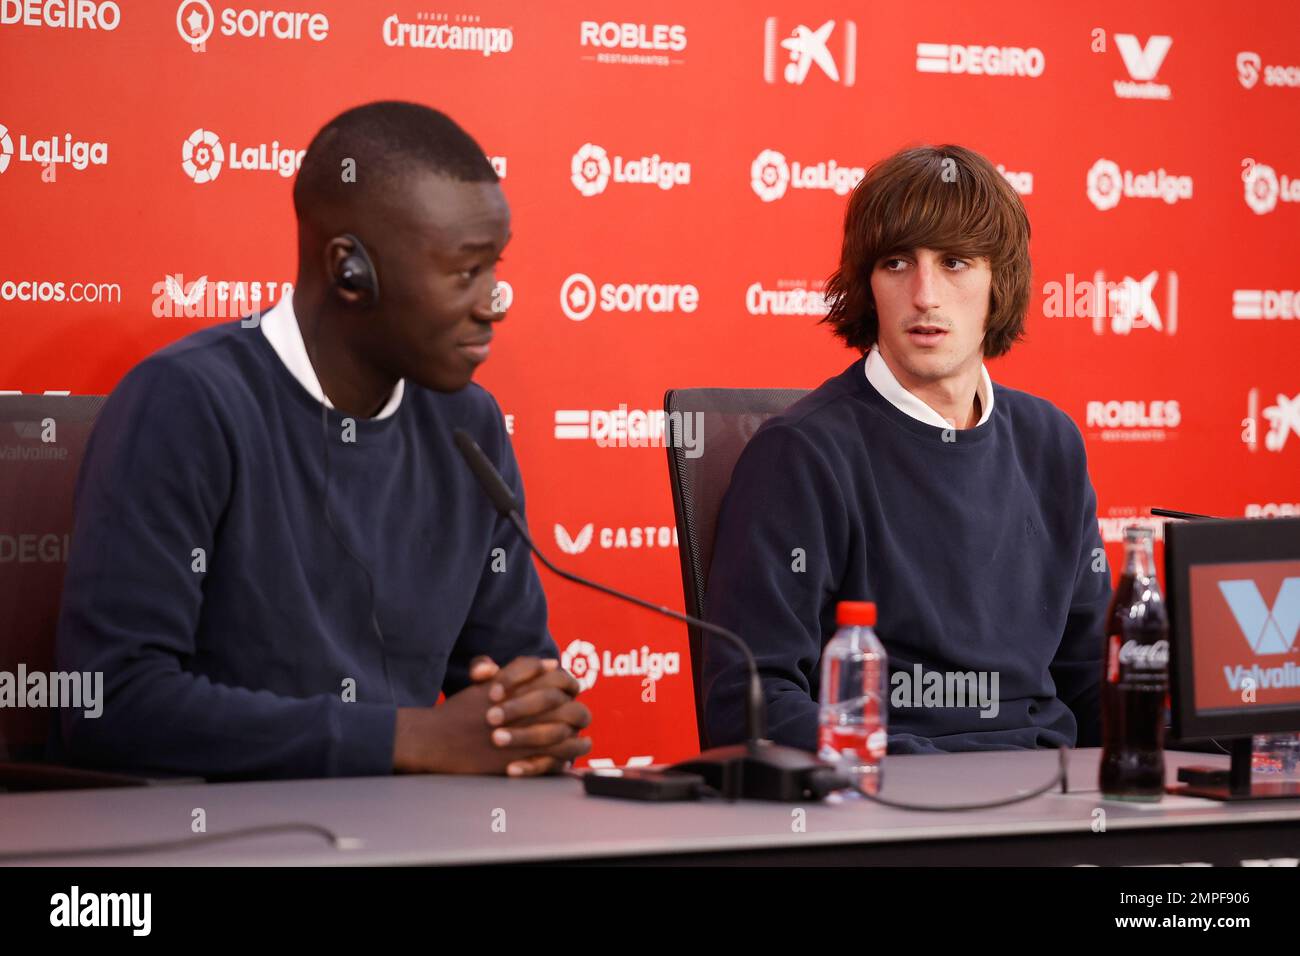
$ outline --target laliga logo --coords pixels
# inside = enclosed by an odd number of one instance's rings
[[[7,128],[4,124],[0,124],[0,174],[4,173],[7,169],[11,160],[13,149],[13,144],[8,132]]]
[[[611,163],[605,150],[600,146],[587,142],[574,154],[571,164],[571,181],[581,194],[588,197],[596,195],[604,191],[611,175]]]
[[[1122,170],[1116,162],[1104,158],[1097,160],[1089,170],[1087,176],[1086,192],[1089,199],[1097,209],[1104,211],[1114,208],[1122,196],[1147,199],[1161,199],[1171,205],[1181,199],[1191,199],[1193,189],[1193,182],[1190,176],[1169,174],[1162,168],[1135,175],[1131,170]]]
[[[1272,608],[1266,606],[1255,581],[1249,579],[1219,581],[1219,588],[1233,615],[1235,620],[1253,652],[1259,655],[1287,653],[1293,648],[1300,625],[1300,577],[1291,577],[1284,580]]]
[[[210,182],[219,175],[225,158],[224,150],[218,136],[212,131],[199,128],[192,132],[183,144],[182,155],[182,166],[185,174],[199,184]]]
[[[561,667],[573,676],[578,683],[580,692],[585,692],[593,686],[600,672],[600,661],[595,648],[591,643],[580,640],[574,640],[566,647],[561,656]]]
[[[1244,198],[1248,206],[1259,216],[1272,212],[1279,202],[1300,202],[1300,180],[1293,179],[1284,174],[1280,178],[1272,167],[1246,159],[1243,163]]]
[[[783,154],[775,150],[765,149],[756,157],[751,166],[751,187],[763,202],[771,202],[782,197],[786,192],[790,178],[790,170]]]

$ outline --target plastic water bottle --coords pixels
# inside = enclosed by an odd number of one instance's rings
[[[887,655],[875,633],[876,607],[875,603],[843,601],[837,604],[837,632],[823,650],[820,689],[819,757],[853,780],[860,791],[873,794],[878,792],[881,779],[881,762],[887,750]]]

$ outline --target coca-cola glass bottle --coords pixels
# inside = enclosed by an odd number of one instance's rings
[[[1106,620],[1106,651],[1101,692],[1103,743],[1099,778],[1101,793],[1108,799],[1149,802],[1160,801],[1164,792],[1164,705],[1169,685],[1169,649],[1167,612],[1155,571],[1152,530],[1143,526],[1126,527],[1123,574],[1110,602]]]

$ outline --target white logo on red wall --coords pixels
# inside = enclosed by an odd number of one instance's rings
[[[209,183],[216,179],[224,169],[242,172],[273,172],[290,179],[300,167],[306,151],[282,147],[277,140],[269,144],[263,143],[240,148],[237,142],[231,141],[227,150],[217,134],[209,129],[197,128],[187,137],[182,146],[182,168],[186,175],[197,184]]]
[[[1154,99],[1167,100],[1171,98],[1170,86],[1154,81],[1172,44],[1172,37],[1165,35],[1150,35],[1143,45],[1134,34],[1114,34],[1114,41],[1132,81],[1114,80],[1113,85],[1115,95],[1120,98],[1137,99]]]
[[[830,190],[841,196],[845,195],[865,177],[866,168],[842,165],[833,159],[810,165],[797,161],[789,162],[783,153],[770,149],[763,149],[751,164],[750,176],[751,188],[764,203],[776,201],[786,195],[788,189]]]
[[[1098,516],[1099,535],[1104,543],[1118,543],[1123,541],[1126,528],[1134,526],[1146,528],[1152,532],[1154,541],[1163,541],[1165,520],[1149,516],[1149,507],[1138,508],[1130,506],[1110,506],[1107,517]]]
[[[584,21],[579,24],[579,42],[582,47],[595,49],[601,52],[583,55],[581,59],[600,63],[661,66],[684,64],[684,58],[667,55],[684,51],[687,46],[687,34],[685,25]]]
[[[1279,176],[1273,167],[1249,159],[1244,161],[1245,169],[1243,176],[1245,203],[1258,215],[1263,215],[1273,212],[1280,201],[1295,203],[1300,202],[1300,180],[1285,174]]]
[[[775,85],[779,79],[791,85],[803,85],[816,66],[816,72],[831,82],[850,87],[856,83],[856,52],[857,26],[853,20],[843,20],[838,29],[836,20],[828,20],[813,29],[799,22],[791,26],[788,36],[778,40],[782,28],[778,17],[767,17],[764,26],[764,81]],[[836,52],[840,55],[837,63]]]
[[[804,280],[779,280],[774,288],[765,287],[761,282],[754,282],[746,288],[746,311],[751,315],[791,315],[820,317],[829,314],[823,281],[811,282]]]
[[[1232,314],[1234,319],[1251,320],[1269,320],[1276,319],[1291,320],[1300,318],[1300,290],[1248,289],[1233,289]]]
[[[565,526],[556,522],[554,529],[556,543],[564,554],[573,555],[584,553],[595,541],[602,550],[633,550],[678,547],[677,530],[675,526],[611,526],[601,527],[598,532],[594,523],[586,523],[575,536],[571,536]]]
[[[1100,336],[1109,331],[1120,336],[1146,330],[1169,335],[1176,334],[1178,326],[1178,274],[1172,270],[1162,273],[1154,270],[1139,278],[1124,275],[1119,281],[1108,281],[1103,270],[1097,270],[1090,279],[1078,279],[1073,272],[1067,273],[1063,282],[1053,280],[1044,284],[1043,315],[1048,318],[1090,318],[1094,333]],[[1157,305],[1157,286],[1163,277],[1163,311]]]
[[[621,654],[612,654],[607,650],[600,655],[592,643],[577,638],[568,644],[561,655],[561,666],[579,682],[580,692],[590,689],[595,683],[598,676],[647,678],[657,681],[668,675],[680,674],[680,652],[652,652],[646,644]]]
[[[1086,182],[1086,191],[1089,199],[1097,209],[1105,211],[1116,207],[1122,197],[1141,199],[1159,199],[1170,205],[1193,197],[1193,181],[1191,176],[1170,174],[1162,167],[1144,172],[1135,172],[1123,169],[1114,161],[1103,158],[1097,160],[1088,171]]]
[[[1045,70],[1045,56],[1040,48],[1000,47],[994,45],[918,42],[916,46],[916,70],[920,73],[1001,76],[1039,78]]]
[[[997,170],[1014,190],[1020,195],[1031,195],[1033,191],[1033,183],[1034,177],[1032,172],[1025,171],[1019,172],[1008,170],[1002,163],[996,165]]]
[[[665,191],[679,185],[690,184],[691,168],[689,163],[664,160],[657,154],[630,159],[619,156],[611,157],[603,147],[592,143],[586,143],[580,147],[571,160],[571,182],[583,196],[590,197],[603,193],[610,183],[654,185]]]
[[[0,175],[6,171],[15,157],[19,162],[32,163],[48,168],[60,165],[68,165],[77,170],[83,170],[92,165],[106,165],[108,161],[108,143],[101,141],[86,141],[75,139],[71,133],[57,134],[41,139],[30,140],[26,134],[18,134],[17,149],[8,127],[0,122]]]
[[[1267,519],[1282,517],[1300,517],[1300,502],[1293,503],[1287,502],[1282,503],[1269,502],[1265,503],[1248,503],[1244,509],[1244,517],[1248,518]]]
[[[1300,577],[1289,577],[1284,579],[1271,609],[1265,602],[1255,581],[1251,579],[1222,580],[1218,582],[1219,589],[1243,635],[1254,653],[1259,655],[1288,653],[1294,645],[1300,628]]]
[[[248,39],[310,40],[319,42],[328,38],[329,22],[325,13],[247,8],[239,9],[231,7],[223,8],[218,17],[208,0],[182,0],[176,11],[176,28],[181,39],[196,50],[201,50],[209,38],[217,31],[224,37],[240,37]]]
[[[1293,434],[1300,438],[1300,392],[1291,398],[1282,393],[1276,393],[1274,403],[1261,407],[1260,389],[1252,388],[1248,393],[1247,415],[1242,421],[1242,440],[1253,452],[1259,449],[1259,431],[1264,430],[1263,446],[1267,451],[1279,453],[1286,448],[1289,437]]]
[[[391,14],[383,22],[381,28],[382,42],[389,47],[402,47],[438,51],[478,53],[485,57],[508,53],[514,48],[514,35],[512,27],[483,26],[481,16],[474,14],[450,14],[439,12],[418,12],[413,21],[401,19],[397,14]]]
[[[0,25],[15,25],[69,29],[114,31],[120,23],[121,13],[118,4],[112,0],[97,2],[93,0],[77,0],[73,2],[30,0],[0,0]]]
[[[1300,66],[1263,65],[1262,58],[1257,52],[1242,51],[1237,54],[1236,63],[1238,80],[1245,89],[1251,89],[1256,86],[1262,74],[1264,80],[1264,85],[1270,87],[1281,87],[1300,88]]]
[[[699,293],[697,287],[690,283],[606,282],[599,285],[586,274],[576,273],[567,277],[562,284],[560,292],[561,308],[566,317],[577,322],[584,321],[598,309],[603,313],[694,313],[699,305]]]
[[[1164,441],[1175,436],[1181,420],[1181,414],[1178,400],[1143,401],[1139,400],[1092,400],[1085,404],[1085,425],[1090,439],[1130,442]]]

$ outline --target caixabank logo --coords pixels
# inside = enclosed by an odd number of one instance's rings
[[[197,184],[205,184],[216,180],[226,168],[234,172],[274,172],[285,178],[291,178],[301,166],[306,150],[282,147],[278,140],[241,146],[237,141],[231,140],[227,147],[218,134],[209,128],[199,127],[190,133],[183,142],[181,152],[181,167],[187,177]]]
[[[612,654],[607,649],[601,654],[591,642],[576,638],[566,646],[561,656],[561,666],[577,680],[580,690],[585,692],[594,686],[600,676],[611,678],[633,677],[657,682],[667,676],[681,674],[680,652],[654,652],[646,644],[623,653]]]
[[[1288,446],[1288,438],[1294,434],[1300,440],[1300,392],[1291,398],[1281,392],[1276,393],[1272,404],[1262,405],[1263,399],[1259,388],[1251,388],[1247,397],[1247,415],[1242,421],[1241,441],[1253,452],[1258,451],[1260,443],[1260,431],[1264,432],[1262,444],[1267,451],[1281,454]],[[1294,448],[1300,441],[1290,443]]]
[[[767,17],[764,22],[764,48],[763,73],[766,84],[782,82],[801,87],[813,74],[835,84],[851,87],[856,83],[857,25],[852,19],[839,22],[830,18],[814,28],[798,22],[782,24],[778,17]],[[779,39],[780,33],[787,29],[789,35]],[[780,64],[783,53],[785,62]]]

